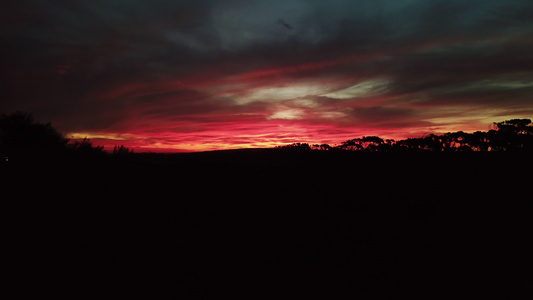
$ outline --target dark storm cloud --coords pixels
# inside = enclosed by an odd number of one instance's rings
[[[493,116],[529,112],[531,101],[528,97],[533,87],[533,56],[530,49],[533,36],[533,1],[448,0],[422,1],[275,0],[267,1],[252,0],[198,1],[143,0],[45,1],[30,0],[3,3],[0,12],[0,62],[3,68],[0,85],[5,100],[0,102],[0,111],[27,110],[44,119],[51,120],[62,130],[103,130],[107,128],[124,129],[137,118],[144,120],[138,124],[169,121],[222,122],[231,119],[275,120],[279,117],[315,124],[341,122],[355,126],[363,124],[379,127],[427,126],[430,119],[439,117],[438,109],[460,106],[479,109],[490,108]],[[379,90],[367,88],[376,83]],[[301,106],[305,99],[313,101]],[[324,87],[312,89],[309,85]]]

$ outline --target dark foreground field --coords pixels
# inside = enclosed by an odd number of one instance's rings
[[[121,159],[68,159],[32,162],[17,162],[1,165],[2,187],[3,241],[6,265],[2,299],[29,298],[31,294],[58,299],[216,299],[220,298],[273,299],[281,298],[364,299],[531,299],[533,294],[531,173],[533,162],[530,155],[505,153],[404,154],[263,150],[249,150],[172,155],[138,154]]]

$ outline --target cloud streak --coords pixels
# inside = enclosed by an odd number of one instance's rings
[[[5,4],[0,16],[1,62],[4,69],[0,78],[4,101],[0,101],[0,111],[7,113],[17,110],[31,111],[38,118],[48,120],[68,135],[79,137],[84,134],[105,145],[124,144],[140,151],[188,151],[267,146],[295,142],[335,143],[363,135],[380,135],[387,138],[403,138],[426,133],[459,130],[485,130],[492,122],[514,117],[532,118],[533,56],[530,50],[533,37],[533,22],[527,12],[533,10],[533,5],[526,1],[366,1],[295,1],[164,1],[45,1],[29,1]]]

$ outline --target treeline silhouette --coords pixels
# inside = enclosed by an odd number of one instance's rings
[[[125,156],[134,152],[123,145],[119,146],[115,146],[111,153],[105,152],[103,146],[94,146],[90,140],[86,138],[82,140],[72,141],[61,134],[49,123],[42,123],[36,122],[31,113],[17,112],[10,115],[4,114],[0,115],[0,153],[3,162],[24,157],[24,160],[40,160],[48,158],[67,157],[90,158],[103,157],[111,155],[112,157]]]
[[[531,119],[513,119],[494,123],[496,129],[492,129],[486,132],[480,131],[469,133],[461,131],[442,134],[429,134],[420,138],[409,138],[402,140],[384,139],[377,136],[365,136],[344,141],[340,145],[297,143],[275,147],[278,149],[304,151],[310,150],[323,151],[390,152],[527,152],[533,151],[533,128]],[[11,157],[25,157],[25,159],[41,159],[45,157],[69,156],[90,158],[101,157],[127,157],[134,152],[123,145],[115,146],[112,152],[105,152],[103,146],[96,146],[88,139],[72,141],[61,134],[49,123],[39,123],[34,121],[31,113],[17,112],[10,115],[0,114],[0,153],[3,162]]]
[[[530,119],[513,119],[495,123],[496,128],[485,132],[479,131],[472,133],[467,133],[462,131],[445,133],[440,135],[432,134],[419,138],[410,138],[403,140],[396,141],[392,139],[383,139],[377,136],[365,136],[361,138],[356,138],[345,141],[337,146],[331,146],[327,144],[322,144],[294,143],[290,145],[282,146],[278,148],[293,150],[348,151],[383,152],[396,152],[417,151],[440,152],[480,152],[533,151],[533,127]]]

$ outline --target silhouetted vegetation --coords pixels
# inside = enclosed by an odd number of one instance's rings
[[[84,138],[84,139],[80,141],[76,141],[68,145],[68,149],[72,152],[78,155],[81,155],[87,157],[94,157],[103,156],[105,153],[103,149],[103,146],[94,146],[90,140],[91,139]]]
[[[128,155],[132,153],[133,153],[133,151],[126,147],[122,145],[120,146],[115,146],[112,153],[116,156]]]
[[[52,127],[50,123],[44,124],[34,122],[32,115],[19,112],[9,115],[0,115],[0,152],[7,156],[22,153],[26,155],[47,154],[61,152],[65,150],[69,139],[66,139]]]
[[[530,157],[531,126],[528,120],[511,120],[495,124],[495,130],[472,133],[457,132],[396,141],[370,136],[348,140],[338,146],[299,143],[279,149],[250,149],[176,154],[134,153],[119,145],[109,153],[87,140],[68,142],[49,125],[37,124],[27,115],[1,116],[2,153],[27,149],[38,152],[44,149],[75,159],[56,160],[52,164],[0,165],[2,208],[5,226],[3,254],[7,262],[3,268],[8,281],[2,295],[6,299],[23,298],[28,286],[42,294],[50,294],[58,298],[95,299],[105,295],[110,298],[183,299],[215,299],[223,295],[246,299],[276,299],[281,295],[293,298],[355,299],[454,299],[459,295],[473,299],[529,299],[532,292],[533,248],[528,238],[533,227],[530,179],[524,172],[533,169]],[[10,284],[9,280],[22,282],[21,287]],[[23,133],[29,141],[16,136]]]
[[[473,133],[467,133],[462,131],[454,132],[449,132],[441,135],[431,134],[421,138],[410,138],[403,140],[395,141],[391,139],[384,140],[376,136],[365,136],[361,138],[355,138],[342,142],[340,145],[333,147],[327,144],[309,146],[307,143],[296,143],[289,145],[278,147],[282,149],[297,150],[340,150],[374,152],[396,152],[417,151],[440,152],[482,152],[533,151],[533,127],[530,119],[513,119],[493,124],[498,128],[487,132],[478,131]]]
[[[410,138],[402,140],[383,139],[377,136],[365,136],[344,141],[340,145],[334,146],[323,144],[294,143],[276,148],[285,150],[306,151],[316,150],[321,151],[405,152],[510,152],[527,152],[533,150],[533,127],[530,119],[513,119],[493,124],[497,128],[486,132],[479,131],[472,133],[467,133],[462,131],[445,133],[440,135],[430,134],[420,138]],[[111,153],[105,152],[102,146],[94,146],[89,139],[85,139],[71,142],[61,134],[48,123],[44,124],[35,122],[31,114],[18,112],[11,115],[0,115],[0,153],[3,157],[18,156],[34,157],[38,156],[63,155],[67,154],[88,157],[104,157],[110,155],[114,157],[131,157],[133,151],[124,146],[115,146]]]
[[[48,123],[44,124],[35,122],[32,115],[28,113],[17,112],[10,115],[0,114],[0,154],[3,158],[2,161],[9,160],[28,160],[32,161],[53,158],[77,156],[81,158],[90,158],[104,157],[109,154],[103,150],[103,146],[94,146],[90,140],[86,138],[80,141],[71,141],[66,138]],[[111,156],[116,157],[125,157],[133,152],[125,146],[115,146]]]

